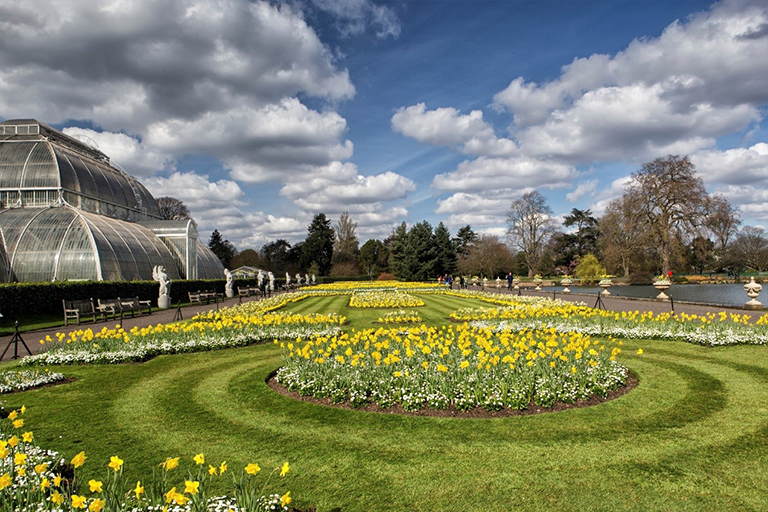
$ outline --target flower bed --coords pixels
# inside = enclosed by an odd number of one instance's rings
[[[304,395],[360,406],[374,402],[385,409],[399,403],[405,410],[414,411],[426,406],[436,409],[455,408],[464,412],[479,406],[494,412],[503,408],[524,409],[532,403],[549,408],[556,402],[570,403],[596,395],[603,395],[626,384],[627,369],[615,361],[620,342],[595,340],[578,333],[558,333],[553,329],[512,333],[461,325],[444,328],[413,327],[406,329],[366,330],[284,344],[286,351],[285,364],[276,374],[277,381],[288,389]]]
[[[356,308],[392,308],[415,307],[425,306],[425,303],[421,299],[412,295],[400,292],[388,291],[389,292],[375,291],[364,291],[355,293],[350,296],[349,307]]]
[[[79,481],[79,469],[89,458],[82,451],[68,462],[57,452],[43,449],[34,442],[33,432],[24,430],[24,407],[10,413],[0,426],[0,511],[35,512],[39,511],[68,512],[75,510],[129,512],[202,512],[247,512],[288,511],[292,498],[289,490],[283,494],[264,494],[272,473],[284,477],[291,471],[288,462],[274,469],[264,478],[259,465],[255,463],[248,464],[238,474],[230,471],[225,460],[214,465],[207,464],[203,453],[185,458],[178,457],[168,458],[160,464],[161,470],[151,478],[129,483],[123,477],[124,461],[114,454],[106,466],[106,479],[102,480]],[[231,477],[232,491],[230,495],[209,497],[208,490],[213,480]],[[182,466],[189,467],[183,475]]]
[[[343,316],[314,314],[303,315],[272,311],[290,302],[306,298],[290,297],[284,298],[275,298],[205,313],[196,316],[188,322],[136,328],[126,331],[119,326],[113,329],[104,328],[100,331],[94,332],[90,329],[74,331],[67,336],[59,334],[54,338],[48,337],[40,342],[46,346],[46,351],[40,354],[23,358],[22,365],[78,364],[110,364],[147,360],[158,355],[211,350],[242,346],[258,342],[309,336],[313,334],[331,335],[340,331],[339,326],[347,320]]]
[[[384,324],[395,324],[418,323],[424,322],[417,311],[411,311],[399,310],[385,313],[385,314],[378,318],[377,322]]]
[[[47,369],[43,371],[35,369],[34,370],[12,371],[5,371],[0,373],[0,393],[7,393],[25,390],[61,381],[65,379],[64,375],[60,373],[51,372]]]

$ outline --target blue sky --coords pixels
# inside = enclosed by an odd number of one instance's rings
[[[140,178],[156,196],[171,195],[187,202],[204,238],[216,227],[242,250],[277,239],[302,240],[312,216],[321,211],[334,221],[348,209],[362,239],[386,236],[398,222],[444,221],[453,232],[467,223],[480,232],[504,235],[506,210],[512,201],[533,188],[544,193],[557,217],[575,208],[591,208],[597,215],[621,192],[629,174],[646,161],[669,153],[690,154],[710,192],[724,194],[740,211],[746,225],[768,226],[768,133],[765,116],[768,99],[768,2],[764,1],[442,1],[376,2],[365,0],[270,3],[235,1],[80,0],[19,2],[0,0],[0,118],[33,117],[68,132],[88,135],[123,168]]]

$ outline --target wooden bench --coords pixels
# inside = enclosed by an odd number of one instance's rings
[[[250,295],[251,288],[249,287],[244,287],[246,288],[240,287],[238,285],[238,295],[241,297],[249,297]]]
[[[200,292],[196,292],[188,292],[189,300],[190,304],[194,304],[195,303],[199,305],[202,305],[202,300]]]
[[[107,321],[110,316],[115,319],[119,316],[122,321],[122,308],[120,298],[115,299],[97,299],[97,308],[98,312],[102,317],[104,321]]]
[[[130,312],[132,317],[138,313],[138,315],[143,314],[144,310],[142,309],[146,308],[147,314],[151,314],[151,301],[147,300],[145,301],[139,300],[138,296],[133,298],[125,299],[118,298],[119,302],[120,300],[121,311],[123,315],[126,313]]]
[[[80,326],[81,320],[85,317],[91,317],[93,323],[96,322],[98,315],[94,306],[93,299],[71,300],[62,299],[63,305],[65,325],[67,327],[69,320],[75,319]]]

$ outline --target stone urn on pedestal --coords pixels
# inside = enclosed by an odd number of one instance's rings
[[[572,292],[569,288],[569,286],[573,283],[572,279],[568,276],[565,276],[561,281],[561,285],[565,287],[563,288],[562,293],[565,294],[569,294]]]
[[[515,290],[519,290],[520,288],[520,280],[518,277],[514,277],[513,280],[513,289]]]
[[[670,300],[669,296],[664,292],[669,289],[671,285],[671,281],[665,278],[661,277],[654,281],[653,285],[656,289],[660,291],[659,295],[655,299],[661,301],[666,301]]]
[[[745,303],[745,307],[748,309],[762,309],[763,306],[761,302],[757,301],[756,299],[762,289],[762,285],[755,282],[754,277],[750,277],[750,282],[744,285],[744,289],[746,293],[750,300]]]
[[[540,277],[536,276],[533,280],[534,284],[536,285],[534,289],[534,291],[541,291],[541,286],[542,280]]]
[[[603,288],[603,292],[601,292],[601,295],[606,296],[610,296],[611,294],[608,289],[612,284],[612,280],[609,278],[603,278],[599,281],[598,285]]]

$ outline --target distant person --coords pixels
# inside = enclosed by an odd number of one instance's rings
[[[460,275],[459,282],[460,289],[464,289],[465,287],[465,279],[463,275]]]
[[[450,273],[446,278],[445,280],[451,290],[452,290],[453,277]]]
[[[511,290],[513,285],[513,282],[514,278],[512,272],[509,272],[507,278],[508,286],[508,290]]]

